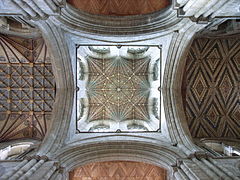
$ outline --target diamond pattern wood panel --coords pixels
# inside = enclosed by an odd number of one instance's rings
[[[154,12],[162,9],[168,7],[166,6],[170,5],[170,1],[168,0],[80,0],[67,0],[67,2],[75,7],[92,14],[107,15],[114,15],[119,16],[134,15],[145,14]]]
[[[2,35],[0,35],[0,141],[6,141],[11,139],[28,138],[32,138],[40,140],[42,139],[46,133],[50,123],[55,93],[55,83],[50,60],[51,59],[46,46],[42,38],[29,39],[25,38]]]
[[[188,124],[191,133],[193,137],[201,138],[206,137],[223,137],[240,138],[240,41],[236,38],[216,39],[200,38],[193,42],[187,57],[185,69],[185,75],[182,88],[184,106]]]
[[[114,161],[110,162],[106,162],[94,163],[90,164],[77,168],[74,170],[70,172],[70,180],[166,180],[167,178],[167,171],[164,169],[159,167],[144,163],[137,162],[121,161]]]

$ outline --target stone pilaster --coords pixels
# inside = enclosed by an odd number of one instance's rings
[[[1,177],[3,179],[7,179],[17,172],[17,171],[27,164],[31,158],[30,157],[26,157],[25,159],[14,168],[10,171]]]
[[[15,180],[19,178],[20,177],[32,167],[37,163],[37,158],[34,158],[32,159],[25,165],[17,171],[14,175],[9,178],[9,180]]]
[[[60,170],[63,171],[63,168],[61,168],[59,163],[57,162],[52,161],[46,156],[32,156],[34,157],[29,157],[21,162],[12,170],[7,173],[1,177],[0,178],[0,179],[7,180],[25,180],[29,179],[34,180],[43,179],[48,180],[54,173],[57,175],[61,174]]]
[[[21,180],[29,179],[33,173],[37,171],[39,167],[40,168],[42,165],[42,164],[48,160],[48,157],[47,156],[43,156],[39,158],[41,159],[33,166],[32,167],[32,168],[27,171],[21,178],[18,179]]]

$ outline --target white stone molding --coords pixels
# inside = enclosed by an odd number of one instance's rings
[[[234,18],[240,17],[239,5],[240,5],[238,0],[197,0],[199,1],[191,0],[174,0],[173,3],[174,9],[177,9],[178,13],[178,17],[189,18],[193,21],[199,23],[208,23],[209,21],[213,21],[215,18],[219,18],[236,17]]]
[[[5,0],[0,2],[0,15],[14,15],[21,16],[28,20],[32,19],[33,20],[47,19],[50,16],[55,15],[59,15],[61,7],[62,7],[66,4],[66,0],[59,0],[61,1],[55,0],[36,0],[38,1],[32,0]]]
[[[67,6],[61,10],[61,16],[52,16],[51,19],[54,23],[61,26],[65,30],[80,36],[82,36],[86,33],[88,37],[91,37],[91,34],[94,34],[94,40],[100,35],[109,36],[127,36],[135,34],[150,34],[157,33],[161,32],[166,34],[167,32],[172,31],[173,27],[178,28],[180,24],[181,19],[177,18],[176,11],[172,11],[171,7],[162,11],[158,11],[154,13],[144,15],[140,15],[124,17],[120,17],[99,15],[95,15],[89,14],[77,9],[72,7],[73,6],[65,5]]]
[[[165,111],[167,123],[172,141],[176,143],[186,154],[192,153],[194,151],[199,150],[199,148],[193,144],[189,130],[187,124],[184,112],[182,103],[181,86],[182,75],[182,71],[184,64],[184,60],[186,56],[187,51],[190,45],[194,35],[197,32],[204,27],[201,25],[193,24],[189,22],[190,25],[183,31],[183,30],[174,33],[174,36],[171,43],[171,47],[169,48],[167,62],[165,72],[164,74],[163,95],[165,97],[164,102]]]
[[[42,22],[38,24],[41,30],[46,43],[50,49],[52,53],[54,61],[52,62],[54,75],[56,80],[56,96],[53,111],[54,116],[53,116],[51,128],[46,135],[41,147],[39,151],[40,154],[48,154],[50,150],[54,152],[62,146],[67,136],[71,118],[73,102],[74,92],[73,75],[70,58],[66,43],[64,40],[64,35],[62,30],[52,24],[50,24],[46,21],[42,21]]]
[[[114,140],[115,141],[100,141],[97,143],[82,143],[74,144],[66,148],[62,148],[60,152],[55,157],[60,160],[62,166],[65,167],[65,171],[68,172],[79,166],[94,162],[109,161],[130,161],[145,162],[162,167],[167,169],[170,179],[174,177],[172,175],[173,171],[172,167],[176,162],[177,158],[184,156],[176,147],[165,145],[167,144],[158,144],[139,142],[133,140],[131,141],[126,141],[122,140],[118,142]],[[115,139],[119,139],[121,137],[115,137]]]

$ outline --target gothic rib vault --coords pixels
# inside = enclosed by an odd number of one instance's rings
[[[84,49],[89,48],[85,56],[80,56],[78,61],[79,65],[78,71],[79,95],[77,107],[78,128],[80,132],[85,131],[95,132],[126,131],[134,132],[135,131],[155,131],[159,129],[160,121],[160,94],[159,96],[160,84],[159,82],[160,78],[160,63],[160,51],[159,47],[147,47],[142,46],[136,47],[132,46],[122,47],[108,46],[110,47],[94,46],[80,48],[78,50],[79,55],[84,54]]]

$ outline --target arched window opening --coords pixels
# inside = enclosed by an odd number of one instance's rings
[[[203,144],[203,148],[204,148],[210,152],[215,155],[222,156],[240,156],[240,148],[238,144],[240,143],[236,142],[226,141],[214,140],[201,140],[201,141]]]
[[[240,156],[240,149],[232,146],[230,146],[223,144],[224,146],[224,154],[228,155],[229,156]]]
[[[8,146],[2,149],[0,149],[0,160],[8,160],[21,158],[21,154],[22,155],[27,152],[30,152],[28,151],[32,148],[29,148],[34,144],[31,142],[26,142],[22,143],[19,143],[11,145]]]

